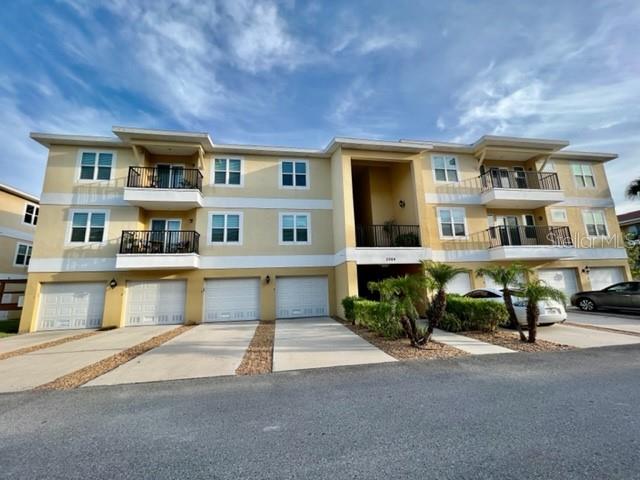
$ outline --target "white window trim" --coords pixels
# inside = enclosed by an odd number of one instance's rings
[[[551,208],[550,211],[550,221],[553,223],[567,223],[568,219],[567,210],[563,208]],[[564,218],[563,220],[557,220],[553,218],[554,212],[561,212]]]
[[[606,238],[610,237],[610,231],[608,223],[606,218],[606,214],[605,210],[595,209],[590,209],[586,210],[582,210],[582,218],[585,231],[588,238],[597,239]],[[587,224],[585,218],[585,214],[589,213],[594,214],[592,213],[598,212],[602,214],[603,219],[606,231],[606,235],[590,235],[588,231]]]
[[[239,246],[243,245],[243,212],[239,211],[208,211],[208,218],[207,244],[214,246]],[[212,241],[212,232],[213,224],[212,219],[213,215],[225,215],[225,223],[224,232],[225,240],[221,242],[216,242]],[[227,222],[226,215],[235,215],[239,216],[239,236],[237,242],[230,242],[226,240],[227,232]]]
[[[218,188],[240,188],[244,187],[245,169],[245,158],[242,156],[226,156],[220,155],[218,156],[214,156],[211,161],[211,176],[210,181],[212,186]],[[228,174],[229,172],[228,167],[229,163],[228,162],[230,159],[235,160],[240,160],[240,184],[237,185],[228,183],[220,184],[215,183],[215,159],[223,159],[227,160],[227,167],[225,180],[228,181]]]
[[[39,204],[37,204],[29,202],[25,202],[25,206],[23,212],[22,220],[22,224],[25,225],[30,226],[35,228],[37,225],[30,223],[24,221],[25,217],[27,213],[27,207],[29,206],[33,206],[34,208],[34,213],[36,208],[38,210],[38,214],[37,215],[32,215],[32,219],[35,216],[35,217],[39,217]]]
[[[96,245],[106,245],[108,240],[110,210],[106,209],[70,209],[68,214],[66,231],[65,242],[65,246]],[[102,242],[91,242],[87,241],[83,242],[71,242],[71,238],[73,219],[74,213],[104,213],[105,215],[104,233]],[[87,236],[90,226],[90,217],[87,226]]]
[[[456,155],[436,154],[431,154],[430,158],[431,162],[432,175],[434,182],[440,184],[444,184],[448,183],[453,184],[460,183],[461,180],[459,168],[459,160]],[[457,181],[445,180],[437,180],[436,175],[435,160],[434,162],[435,157],[453,158],[455,161],[455,168],[458,180]],[[446,160],[445,163],[445,176],[448,178],[446,171]]]
[[[571,174],[573,178],[574,184],[577,189],[587,190],[591,190],[596,189],[598,185],[597,182],[595,172],[592,164],[581,162],[583,163],[575,163],[571,164]],[[573,171],[574,164],[580,166],[582,176],[585,177],[582,173],[582,166],[586,165],[590,168],[594,184],[594,186],[588,186],[585,181],[585,186],[580,185],[577,181],[576,175]]]
[[[306,159],[295,159],[285,158],[279,160],[279,172],[278,183],[280,189],[291,190],[309,190],[311,183],[311,178],[309,166],[309,161]],[[297,185],[287,186],[283,185],[282,179],[283,173],[283,162],[294,162],[294,168],[293,172],[294,178],[294,184],[295,182],[295,163],[305,163],[306,179],[306,186],[295,186]]]
[[[28,248],[32,248],[32,244],[23,242],[17,242],[16,245],[15,251],[14,253],[13,266],[19,268],[26,268],[29,266],[26,264],[21,264],[17,263],[17,259],[18,253],[20,246],[26,246],[28,252]],[[25,259],[26,261],[26,257],[25,255]]]
[[[467,223],[466,210],[464,207],[439,207],[436,209],[437,219],[436,217],[439,232],[439,236],[441,240],[467,240],[468,238],[469,232]],[[443,234],[440,213],[443,210],[449,210],[452,214],[454,210],[460,210],[463,212],[463,216],[465,232],[465,236],[446,236]]]
[[[312,245],[312,239],[311,216],[310,212],[279,212],[278,237],[279,245],[287,246],[292,245]],[[294,216],[294,229],[295,231],[296,220],[295,216],[307,216],[307,241],[302,242],[300,241],[283,241],[283,217],[289,215]],[[294,231],[294,238],[296,236]]]
[[[93,182],[105,183],[114,180],[114,176],[117,163],[117,153],[115,150],[101,149],[79,149],[77,154],[75,176],[75,183],[95,183]],[[98,157],[100,153],[108,153],[112,155],[112,162],[110,172],[110,179],[101,180],[96,178],[92,179],[80,179],[82,157],[84,153],[96,153],[96,166],[94,172],[94,178],[97,174],[98,169],[97,167]]]

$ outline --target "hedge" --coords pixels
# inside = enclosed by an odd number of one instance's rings
[[[399,322],[391,318],[391,305],[385,302],[378,302],[369,300],[359,299],[354,302],[354,312],[356,325],[361,325],[387,338],[401,338],[404,334],[403,330]]]
[[[355,324],[355,313],[354,309],[356,301],[363,300],[357,296],[349,296],[342,299],[342,304],[344,311],[345,319]]]
[[[497,330],[498,326],[508,324],[508,314],[506,308],[503,303],[494,301],[468,298],[455,295],[447,295],[447,302],[446,313],[441,323],[440,328],[451,332],[455,332],[477,330],[488,332],[493,332]]]

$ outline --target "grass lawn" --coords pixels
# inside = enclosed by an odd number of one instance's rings
[[[19,323],[19,319],[12,320],[6,320],[0,321],[0,338],[10,336],[18,332]]]

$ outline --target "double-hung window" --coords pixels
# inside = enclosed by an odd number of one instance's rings
[[[283,160],[281,163],[281,186],[284,188],[308,188],[309,184],[308,179],[308,162],[305,160]]]
[[[572,170],[577,186],[581,188],[595,188],[595,180],[593,172],[591,165],[587,164],[572,164]]]
[[[14,264],[17,266],[28,266],[30,261],[32,250],[32,246],[28,244],[17,243],[16,254]]]
[[[438,182],[458,182],[459,180],[457,161],[457,158],[453,156],[439,155],[433,155],[432,160],[435,180]]]
[[[80,169],[80,180],[110,180],[113,166],[113,153],[107,152],[98,152],[84,151],[81,154]]]
[[[210,215],[210,243],[221,244],[241,244],[241,233],[242,213],[229,213],[217,212]]]
[[[307,244],[311,243],[310,226],[310,215],[307,213],[282,213],[280,216],[280,243],[285,244]]]
[[[214,185],[223,185],[238,186],[242,185],[242,159],[238,158],[214,158]]]
[[[441,237],[446,238],[462,238],[466,237],[465,208],[439,208],[438,211],[440,231]]]
[[[72,219],[70,239],[70,243],[103,243],[105,238],[106,220],[107,214],[103,211],[77,211],[72,213]]]
[[[592,210],[590,211],[583,211],[583,219],[588,236],[596,237],[603,236],[608,236],[608,231],[605,219],[604,211],[600,210]]]
[[[28,202],[25,206],[25,210],[23,218],[23,223],[35,226],[37,223],[39,212],[39,207],[33,204],[28,204]]]

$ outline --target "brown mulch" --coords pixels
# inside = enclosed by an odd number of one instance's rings
[[[578,327],[588,329],[605,331],[606,332],[615,333],[634,336],[640,336],[640,333],[625,330],[615,329],[604,327],[592,325],[588,325],[575,323],[571,322],[566,322],[563,324]]]
[[[46,384],[38,386],[33,390],[66,390],[76,388],[108,372],[146,352],[155,348],[192,328],[194,325],[183,325],[136,345],[93,364],[71,373],[63,376]]]
[[[98,334],[98,331],[93,331],[91,332],[87,332],[46,342],[27,347],[22,348],[1,354],[0,355],[0,360],[11,358],[17,356],[26,354],[43,349],[52,347]]]
[[[370,343],[391,356],[399,360],[420,359],[441,359],[464,356],[469,354],[453,347],[436,342],[431,341],[428,345],[423,348],[416,348],[411,346],[408,339],[404,338],[394,340],[385,338],[374,332],[369,331],[367,328],[342,321],[341,323],[353,332],[357,334]]]
[[[255,375],[268,373],[272,373],[273,354],[275,330],[275,321],[260,321],[252,339],[240,365],[236,370],[236,375]]]
[[[537,339],[535,344],[520,341],[517,332],[512,332],[500,330],[494,333],[490,333],[475,331],[460,333],[466,336],[489,343],[518,351],[529,352],[539,352],[560,351],[575,350],[572,346]]]

